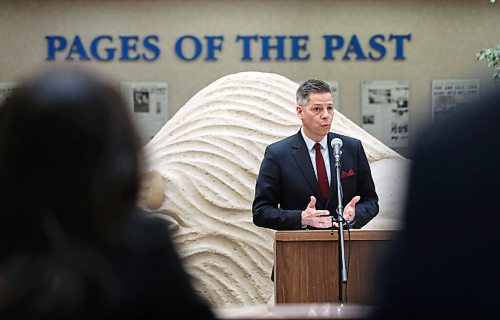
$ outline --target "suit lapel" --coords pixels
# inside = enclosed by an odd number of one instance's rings
[[[316,178],[307,147],[303,139],[300,130],[296,136],[296,140],[294,145],[292,145],[292,149],[291,153],[295,160],[301,172],[318,201],[322,200],[320,193],[319,186]]]

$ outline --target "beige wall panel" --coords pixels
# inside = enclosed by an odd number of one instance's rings
[[[278,73],[292,79],[320,78],[339,81],[343,113],[357,123],[361,124],[360,84],[361,80],[410,80],[410,142],[421,122],[431,120],[431,79],[477,78],[481,80],[481,92],[493,87],[491,78],[492,70],[475,61],[475,54],[482,48],[497,45],[500,29],[500,6],[487,0],[423,1],[277,1],[244,0],[223,1],[0,1],[0,34],[2,41],[0,69],[0,81],[12,81],[47,63],[45,59],[47,52],[46,35],[60,34],[70,38],[77,34],[86,42],[99,35],[137,35],[142,38],[152,34],[159,36],[160,57],[155,62],[93,62],[84,63],[121,81],[168,81],[170,91],[169,112],[171,116],[200,89],[224,75],[242,71],[260,71]],[[405,43],[405,61],[393,61],[394,45],[387,44],[387,55],[382,61],[342,61],[340,51],[335,61],[323,61],[323,34],[340,34],[347,40],[355,33],[368,51],[367,40],[374,34],[392,34],[412,34],[412,41]],[[260,47],[254,47],[253,61],[241,61],[242,45],[234,40],[238,34],[247,35],[308,35],[309,61],[298,62],[284,61],[259,61]],[[217,62],[206,62],[203,58],[190,62],[181,61],[174,52],[175,41],[187,33],[203,39],[205,35],[223,35],[225,39]]]

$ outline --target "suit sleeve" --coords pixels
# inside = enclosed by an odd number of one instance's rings
[[[359,166],[358,179],[358,193],[362,199],[356,204],[356,215],[353,227],[357,229],[361,228],[374,218],[379,212],[378,198],[372,176],[369,164],[363,147],[360,141],[358,141],[359,146],[358,151],[358,162]],[[348,199],[349,202],[351,199]]]
[[[257,179],[255,191],[255,196],[252,209],[253,213],[253,221],[255,225],[262,227],[278,230],[294,230],[301,229],[301,216],[302,210],[285,210],[278,207],[284,195],[283,194],[281,171],[279,157],[270,147],[267,146]]]

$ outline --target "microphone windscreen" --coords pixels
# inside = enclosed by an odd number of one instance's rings
[[[335,145],[339,145],[339,148],[343,146],[343,141],[339,138],[334,138],[333,140],[332,138],[331,144],[332,148],[335,148]]]

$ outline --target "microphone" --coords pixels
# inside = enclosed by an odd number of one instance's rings
[[[339,275],[338,279],[339,293],[339,297],[340,303],[342,300],[342,283],[347,284],[347,272],[345,264],[344,236],[343,227],[344,223],[348,224],[347,219],[344,219],[343,214],[342,197],[343,199],[342,191],[342,187],[340,177],[340,172],[341,168],[340,161],[340,157],[342,153],[341,149],[343,144],[342,140],[338,138],[334,138],[331,142],[331,146],[334,152],[336,174],[337,186],[338,206],[336,211],[337,213],[337,219],[339,222],[339,230],[338,228],[339,236],[338,246],[339,264]]]
[[[331,147],[333,148],[334,152],[335,161],[337,162],[340,161],[340,157],[342,153],[341,149],[343,145],[343,141],[339,138],[333,138],[331,142]]]

